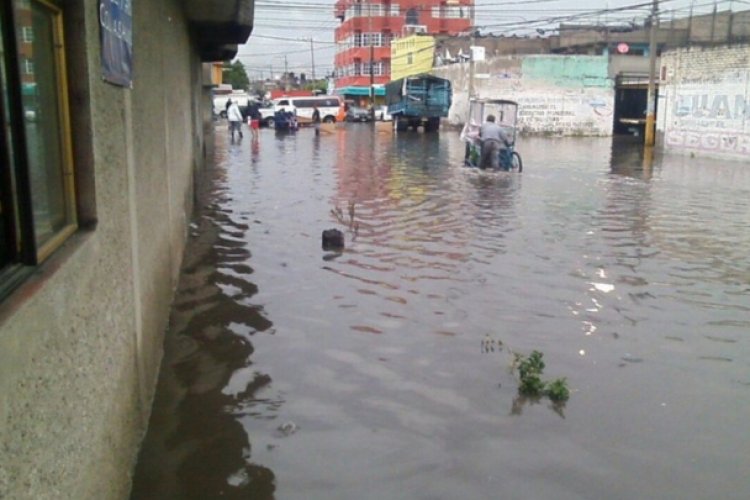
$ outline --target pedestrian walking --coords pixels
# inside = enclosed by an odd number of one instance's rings
[[[240,139],[243,135],[241,127],[243,120],[242,114],[236,102],[232,102],[227,110],[227,116],[229,123],[229,131],[233,142],[234,141],[235,131],[238,132]]]
[[[249,126],[253,139],[257,139],[259,134],[260,122],[261,118],[261,114],[257,103],[251,102],[248,108],[248,114]]]
[[[315,135],[319,135],[320,133],[320,125],[321,121],[320,112],[317,106],[318,105],[313,105],[312,121],[315,131]]]

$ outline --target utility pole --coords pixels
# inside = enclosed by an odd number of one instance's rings
[[[474,96],[474,82],[475,64],[473,47],[475,44],[475,29],[472,25],[469,48],[469,73],[468,92],[469,102]]]
[[[310,41],[311,58],[312,72],[312,79],[314,83],[316,79],[315,76],[315,69],[314,50],[313,39],[311,36]]]
[[[476,42],[475,38],[477,30],[475,23],[475,14],[474,7],[471,8],[471,31],[469,47],[469,71],[468,94],[468,105],[470,111],[471,107],[471,100],[474,96],[474,82],[475,64],[473,47]]]
[[[714,2],[712,18],[710,36],[710,42],[712,43],[714,42],[714,38],[716,26],[717,6],[717,4],[715,0]]]
[[[374,122],[375,113],[374,98],[374,49],[372,29],[372,0],[368,0],[368,38],[370,47],[369,48],[369,60],[370,82],[369,90],[370,100],[370,110],[371,118]]]
[[[647,97],[646,124],[645,125],[645,147],[653,147],[655,143],[655,113],[656,103],[655,88],[656,66],[656,58],[657,46],[656,39],[658,19],[658,0],[653,0],[651,18],[649,52],[649,75]]]
[[[285,91],[289,91],[289,81],[288,64],[287,57],[288,56],[284,55],[284,87]]]

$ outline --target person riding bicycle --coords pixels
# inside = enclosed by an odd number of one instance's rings
[[[491,168],[496,169],[500,168],[500,155],[505,156],[510,145],[510,141],[506,133],[499,125],[495,123],[495,115],[488,115],[485,123],[480,126],[479,135],[482,144],[481,155],[479,164],[479,168],[484,169]]]

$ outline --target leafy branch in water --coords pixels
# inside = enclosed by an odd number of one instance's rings
[[[568,400],[570,395],[569,389],[567,385],[567,378],[559,378],[550,383],[547,384],[546,392],[545,393],[549,399],[556,403],[560,402],[564,402]]]
[[[517,368],[520,380],[519,393],[524,396],[535,398],[546,396],[552,401],[558,403],[568,401],[570,394],[566,378],[560,378],[550,382],[546,382],[542,380],[541,376],[545,367],[543,359],[543,353],[534,350],[528,357],[515,353],[513,366]]]
[[[513,351],[500,340],[496,340],[488,335],[482,341],[482,352],[487,353],[505,350],[513,356],[510,368],[511,373],[518,372],[519,380],[518,392],[521,400],[537,400],[543,397],[549,398],[554,404],[555,410],[561,412],[565,402],[570,398],[570,392],[566,378],[559,378],[552,381],[544,381],[542,377],[545,366],[542,352],[535,350],[527,357],[519,353]]]

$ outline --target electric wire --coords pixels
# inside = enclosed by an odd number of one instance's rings
[[[559,3],[564,0],[477,1],[474,5],[474,19],[482,18],[482,22],[477,22],[465,30],[464,35],[474,32],[486,35],[536,33],[544,34],[559,31],[559,26],[567,23],[596,21],[593,26],[607,25],[615,23],[636,27],[645,24],[650,15],[651,1],[645,1],[601,9],[561,8],[549,4]],[[347,21],[329,20],[336,12],[334,2],[283,2],[275,0],[258,0],[255,5],[256,12],[255,23],[256,29],[245,47],[258,52],[238,54],[238,58],[246,60],[259,57],[300,56],[310,51],[306,48],[271,52],[258,50],[261,45],[271,44],[278,48],[278,42],[299,43],[309,44],[312,33],[323,33],[332,35]],[[718,2],[711,1],[699,3],[693,2],[688,6],[677,6],[673,3],[679,0],[662,0],[657,19],[663,19],[671,15],[673,20],[679,14],[690,12],[695,16],[704,7],[713,8],[718,5],[738,3],[750,5],[750,0],[726,0]],[[314,40],[315,53],[336,49],[339,45],[336,41]],[[282,11],[305,14],[303,18],[285,18],[281,25],[277,13]],[[519,13],[538,13],[556,14],[529,19],[519,16],[514,19],[507,19]],[[432,6],[415,7],[419,13],[432,11]],[[305,64],[295,63],[294,69],[310,67]],[[545,8],[517,8],[525,6],[541,5]],[[352,6],[355,2],[341,2],[344,7]],[[295,36],[278,36],[285,32],[295,33]],[[315,67],[325,68],[333,66],[319,63]],[[310,35],[306,37],[299,36],[301,30]],[[262,71],[264,68],[253,68],[246,65],[249,69]],[[368,11],[364,3],[361,13]]]

